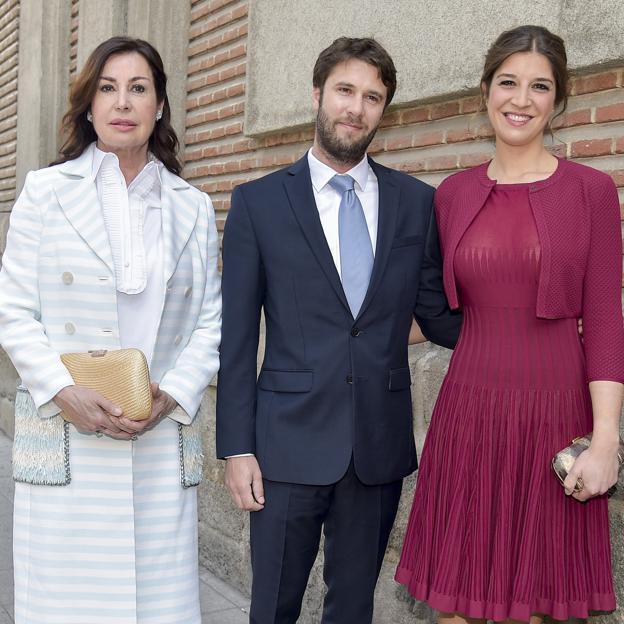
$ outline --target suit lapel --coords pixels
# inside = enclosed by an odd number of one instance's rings
[[[309,245],[327,278],[339,299],[350,313],[344,290],[323,230],[314,197],[309,168],[306,155],[289,169],[284,185],[291,207]]]
[[[378,228],[374,263],[367,292],[357,317],[361,317],[373,298],[377,289],[381,283],[392,245],[396,227],[396,222],[400,197],[400,190],[392,179],[391,172],[379,166],[369,157],[369,162],[377,178],[378,184]]]
[[[63,163],[60,167],[60,171],[65,178],[54,187],[55,194],[63,212],[72,226],[92,250],[109,268],[114,273],[112,255],[94,180],[92,174],[93,146],[85,150],[79,158]]]
[[[163,167],[161,174],[162,185],[161,192],[162,224],[165,261],[165,283],[167,283],[173,274],[183,250],[187,243],[197,221],[198,207],[198,199],[189,184]]]

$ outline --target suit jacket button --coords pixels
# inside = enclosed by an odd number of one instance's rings
[[[191,295],[193,290],[192,287],[187,287],[184,293],[185,298],[189,298]]]
[[[62,280],[65,285],[70,285],[74,282],[74,277],[72,273],[70,272],[64,272],[62,275]]]
[[[353,384],[353,379],[352,375],[347,375],[346,380],[347,384]]]
[[[356,337],[358,337],[361,333],[361,332],[358,327],[354,327],[351,331],[351,336]]]
[[[67,334],[72,335],[75,333],[75,326],[73,323],[69,322],[65,324],[65,330]]]
[[[177,335],[174,340],[174,344],[177,345],[179,345],[180,344],[182,340],[182,336],[178,335]]]

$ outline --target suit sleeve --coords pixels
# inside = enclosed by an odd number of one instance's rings
[[[622,241],[619,202],[617,190],[613,182],[605,176],[601,181],[600,187],[591,194],[590,201],[591,234],[589,253],[583,287],[583,340],[588,381],[606,380],[624,383],[624,332],[621,295],[622,291]]]
[[[200,313],[187,345],[180,353],[173,368],[166,372],[160,382],[160,388],[170,394],[178,403],[182,410],[175,410],[170,417],[184,425],[190,424],[198,411],[204,391],[218,370],[221,317],[221,304],[220,281],[218,270],[218,237],[214,209],[208,196],[204,194],[204,211],[197,224],[197,236],[206,250],[205,273],[205,288]]]
[[[41,208],[47,200],[32,171],[26,178],[24,187],[12,210],[5,252],[2,257],[2,269],[0,273],[0,342],[12,361],[24,385],[29,390],[41,417],[50,417],[61,411],[51,399],[63,388],[74,384],[73,379],[61,361],[59,353],[51,347],[41,320],[38,267],[38,253],[43,227]]]
[[[435,213],[432,206],[430,213],[427,235],[421,269],[418,295],[414,315],[424,335],[431,341],[439,345],[449,348],[454,348],[458,339],[463,318],[460,311],[451,311],[444,291],[442,273],[442,259]]]
[[[260,319],[265,287],[265,279],[261,256],[243,192],[240,187],[234,190],[232,201],[223,236],[223,271],[222,282],[223,304],[223,319],[217,397],[217,413],[216,434],[217,456],[221,458],[255,452],[255,428],[257,361]]]

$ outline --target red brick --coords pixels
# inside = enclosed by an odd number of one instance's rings
[[[613,170],[605,172],[611,176],[615,183],[617,187],[624,188],[624,168],[619,170]]]
[[[620,120],[624,120],[624,102],[622,102],[603,107],[597,108],[595,118],[597,123]],[[622,96],[624,99],[624,91]]]
[[[474,130],[475,138],[490,138],[494,137],[494,131],[491,125],[487,122],[478,127]]]
[[[406,161],[398,165],[398,169],[406,173],[419,173],[425,171],[425,164],[424,160],[412,160],[410,161]]]
[[[469,128],[463,128],[455,130],[448,130],[446,134],[446,142],[449,143],[461,142],[469,140],[475,137],[474,131]]]
[[[463,154],[459,156],[459,167],[464,168],[473,167],[481,164],[491,159],[492,157],[492,153],[479,152],[477,153]]]
[[[575,96],[576,95],[601,91],[617,87],[618,80],[618,73],[615,71],[610,71],[599,74],[583,77],[576,78],[573,83],[572,92]]]
[[[480,112],[482,104],[480,95],[460,100],[460,112],[463,114],[472,113]]]
[[[385,151],[385,140],[382,138],[375,138],[369,146],[368,153],[377,153]]]
[[[450,102],[446,102],[439,104],[431,106],[431,119],[433,120],[458,115],[460,112],[459,101],[452,101]]]
[[[435,171],[453,169],[457,168],[457,162],[458,158],[454,155],[442,155],[431,157],[426,159],[425,164],[425,169],[428,171]]]
[[[380,127],[383,128],[387,127],[400,125],[401,117],[401,111],[393,111],[395,112],[385,114],[381,122]]]
[[[565,127],[569,127],[591,123],[591,109],[582,109],[574,111],[570,111],[556,117],[553,121],[553,128],[556,129]]]
[[[620,137],[616,139],[615,146],[615,153],[624,153],[624,137]]]
[[[404,136],[390,139],[386,139],[385,147],[386,151],[392,151],[404,149],[412,147],[413,143],[413,139],[412,136]]]
[[[431,117],[431,111],[429,107],[422,107],[418,108],[403,110],[401,116],[401,121],[405,124],[416,123],[429,120]]]
[[[577,141],[572,143],[570,153],[572,157],[600,156],[607,155],[612,153],[612,139],[608,138],[609,139],[593,139],[582,141]]]

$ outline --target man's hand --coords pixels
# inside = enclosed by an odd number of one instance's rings
[[[140,435],[146,431],[151,429],[174,410],[178,404],[167,392],[160,390],[158,383],[151,383],[152,399],[152,410],[149,418],[141,421],[135,421],[122,417],[118,420],[126,429],[131,431],[134,437]]]
[[[54,402],[61,408],[64,419],[74,425],[78,431],[84,434],[104,434],[116,439],[129,440],[133,434],[132,430],[125,426],[121,419],[122,409],[92,389],[77,385],[64,387],[54,398]]]
[[[261,471],[257,459],[253,456],[245,456],[241,457],[231,457],[226,460],[225,479],[225,484],[229,491],[233,501],[238,508],[250,511],[258,511],[264,508],[265,501],[263,487]]]

